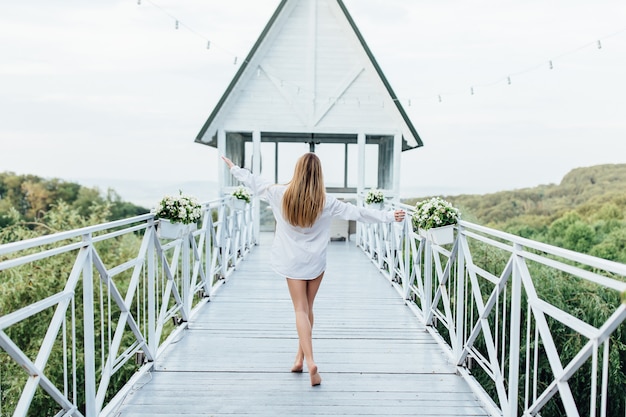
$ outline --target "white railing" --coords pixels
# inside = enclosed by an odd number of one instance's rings
[[[132,381],[151,369],[153,363],[170,343],[185,329],[188,321],[202,304],[206,303],[254,244],[250,208],[234,210],[230,197],[203,204],[203,219],[199,228],[173,240],[160,238],[158,221],[150,214],[0,246],[0,284],[32,282],[52,276],[60,283],[59,291],[51,290],[30,304],[14,311],[2,311],[0,317],[0,415],[33,416],[32,406],[36,402],[40,415],[79,416],[111,415],[132,385]],[[14,382],[17,375],[23,383],[20,387],[8,386],[7,376]],[[29,329],[41,328],[40,334]]]
[[[624,416],[626,385],[625,370],[626,344],[626,265],[605,260],[529,240],[463,221],[454,227],[456,236],[450,244],[439,244],[413,231],[409,216],[403,225],[360,225],[358,243],[445,347],[460,373],[467,379],[494,416]],[[411,206],[396,205],[410,212]]]

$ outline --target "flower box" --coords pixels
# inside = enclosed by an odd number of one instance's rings
[[[434,227],[426,230],[422,229],[419,229],[419,234],[427,239],[431,240],[434,244],[440,245],[449,244],[454,242],[454,225],[446,225],[448,226]]]
[[[158,237],[165,239],[178,239],[183,237],[197,229],[197,224],[195,223],[184,224],[179,222],[171,222],[170,220],[161,218],[163,219],[159,219],[159,225],[157,231]]]
[[[245,200],[237,198],[233,198],[233,208],[236,210],[245,210],[247,206],[248,202]]]
[[[385,199],[383,192],[380,190],[374,189],[370,189],[367,193],[365,197],[365,202],[367,205],[378,204],[382,207],[382,205]]]
[[[417,202],[412,217],[413,230],[419,232],[419,234],[439,245],[453,242],[454,238],[453,229],[460,218],[460,211],[447,201],[439,197],[434,197],[430,199]]]
[[[245,187],[239,186],[232,192],[233,200],[233,205],[234,209],[239,210],[244,210],[247,204],[251,202],[251,194],[249,190]]]
[[[200,219],[202,215],[202,207],[197,201],[195,197],[184,195],[180,192],[179,196],[166,196],[162,198],[154,211],[155,215],[159,220],[159,236],[174,239],[180,237],[188,232],[177,230],[186,227],[196,229],[196,224]],[[174,227],[177,231],[172,231]]]
[[[373,209],[382,210],[383,206],[384,203],[380,202],[376,202],[378,203],[367,203],[367,207],[371,209]]]

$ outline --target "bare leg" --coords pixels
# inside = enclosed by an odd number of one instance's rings
[[[300,343],[299,342],[298,349],[298,350],[294,364],[291,370],[293,372],[302,372],[303,370],[304,358],[304,352]],[[311,325],[311,329],[313,328],[314,322],[314,317],[312,309],[310,309],[309,314],[309,320]]]
[[[323,273],[313,280],[303,280],[287,279],[288,286],[293,304],[296,317],[296,324],[299,340],[299,347],[292,372],[301,372],[303,367],[303,360],[306,360],[311,380],[311,385],[319,385],[321,381],[313,356],[312,341],[312,326],[314,321],[313,310],[313,303],[323,277]]]
[[[309,319],[311,326],[311,330],[312,330],[314,323],[313,304],[322,279],[324,272],[318,277],[316,278],[317,282],[307,285],[307,298],[309,310]],[[304,356],[304,352],[300,343],[299,342],[298,349],[292,372],[302,372],[303,368]]]

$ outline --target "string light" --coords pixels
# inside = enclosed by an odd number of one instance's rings
[[[178,30],[182,26],[192,33],[205,39],[206,43],[206,49],[210,50],[212,46],[216,46],[219,50],[220,45],[214,44],[212,45],[212,41],[185,24],[166,10],[153,2],[152,0],[145,0],[171,18],[175,20],[175,29]],[[605,36],[595,41],[564,53],[555,58],[558,58],[575,53],[594,44],[597,49],[602,49],[602,39],[604,39],[618,35],[626,32],[626,28],[625,28]],[[541,64],[518,72],[507,76],[505,79],[508,85],[512,84],[511,75],[515,76],[527,73],[541,68],[545,64]],[[503,81],[502,77],[500,80],[485,84],[481,84],[478,86],[491,86]],[[233,64],[237,65],[239,61],[237,56],[226,50],[225,51],[234,57]],[[548,66],[550,70],[554,69],[554,64],[553,59],[548,61]],[[475,85],[470,87],[470,94],[475,95]],[[442,102],[442,95],[438,93],[437,98],[440,103]],[[300,92],[300,86],[294,85],[297,89],[298,95]],[[360,100],[356,98],[356,103],[360,108]],[[408,105],[412,107],[412,101],[408,98]],[[137,0],[137,5],[142,5],[142,0]],[[257,76],[260,76],[260,70],[257,70]],[[368,96],[368,101],[371,101],[371,97]],[[281,87],[283,84],[283,80],[281,80]],[[456,93],[445,93],[448,94],[454,94]],[[384,101],[382,105],[384,108]],[[455,94],[461,94],[458,92]]]

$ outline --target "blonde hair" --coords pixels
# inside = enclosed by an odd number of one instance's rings
[[[311,227],[320,215],[324,207],[326,196],[323,178],[321,163],[318,157],[313,153],[306,153],[299,158],[294,169],[293,178],[288,184],[282,199],[282,209],[284,218],[293,226],[307,227]]]

